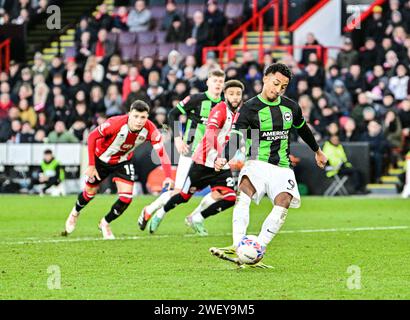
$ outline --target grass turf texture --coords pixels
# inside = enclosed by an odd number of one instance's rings
[[[209,237],[195,237],[184,224],[184,218],[198,203],[198,197],[168,214],[154,237],[137,229],[137,219],[142,207],[152,201],[153,197],[137,197],[122,217],[112,223],[112,229],[117,238],[137,236],[142,237],[137,239],[106,241],[95,241],[91,239],[101,237],[96,224],[111,206],[115,196],[98,196],[82,213],[76,231],[66,239],[60,236],[66,218],[75,200],[74,196],[59,198],[20,196],[2,196],[0,219],[0,299],[410,299],[410,257],[408,251],[410,240],[410,229],[324,232],[289,232],[293,230],[367,227],[410,226],[409,201],[400,199],[304,198],[300,209],[291,209],[281,233],[272,242],[263,261],[273,266],[272,270],[252,269],[237,269],[234,265],[211,256],[207,249],[212,246],[225,246],[231,243],[231,231],[232,209],[206,220]],[[257,234],[264,219],[272,207],[270,202],[265,198],[259,207],[252,204],[249,234]],[[48,268],[52,265],[58,265],[61,271],[61,290],[51,290],[47,288]],[[351,264],[361,268],[361,290],[347,289],[347,280],[352,275],[346,271]],[[66,241],[79,238],[89,238],[89,241]],[[60,242],[40,242],[45,240],[63,240]]]

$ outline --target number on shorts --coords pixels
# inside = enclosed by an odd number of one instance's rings
[[[129,176],[131,176],[131,180],[135,180],[134,179],[135,172],[133,164],[126,164],[128,165],[124,165],[125,171],[126,169],[126,174]]]
[[[226,179],[226,183],[227,187],[233,187],[235,186],[235,182],[233,178],[231,177],[230,177]]]
[[[291,187],[287,187],[287,190],[293,190],[295,186],[295,182],[293,180],[289,179],[288,182],[290,186]]]

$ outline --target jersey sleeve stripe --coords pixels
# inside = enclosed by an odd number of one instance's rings
[[[299,129],[304,125],[306,121],[305,122],[305,118],[299,126],[297,126],[293,125],[294,128]]]
[[[181,111],[181,113],[185,115],[186,113],[186,111],[184,109],[182,104],[180,103],[178,103],[176,107]]]

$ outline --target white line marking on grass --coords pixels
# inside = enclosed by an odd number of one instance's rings
[[[281,231],[279,232],[283,234],[296,233],[310,233],[333,232],[347,232],[370,231],[402,230],[410,228],[410,226],[387,226],[383,227],[368,227],[346,228],[315,229],[287,230]],[[18,241],[4,241],[0,242],[0,245],[14,245],[33,244],[56,243],[78,242],[95,241],[100,241],[104,240],[103,238],[87,237],[83,237],[81,238],[71,238],[49,239],[31,240],[34,238],[25,238]],[[181,236],[177,234],[171,235],[164,234],[166,235],[132,236],[117,237],[116,240],[143,240],[155,238],[155,239],[162,238],[177,237]],[[223,234],[211,234],[210,236],[218,237],[223,236],[229,236],[233,233],[225,233]],[[199,237],[195,234],[184,234],[182,236],[187,237]],[[259,232],[249,232],[251,234],[255,234]]]

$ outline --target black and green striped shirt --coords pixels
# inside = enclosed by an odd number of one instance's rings
[[[187,115],[187,121],[183,139],[187,144],[191,146],[189,156],[193,154],[204,135],[208,119],[211,109],[221,101],[221,98],[213,99],[208,92],[199,93],[188,96],[178,103],[176,107],[170,112],[169,119],[170,126],[176,125],[174,124],[178,119],[180,114]]]
[[[292,127],[298,129],[302,127],[305,123],[300,106],[294,101],[284,96],[280,97],[274,102],[270,102],[265,100],[259,95],[245,102],[239,111],[239,115],[233,127],[233,132],[245,132],[246,136],[248,149],[247,154],[248,159],[264,161],[282,167],[291,167],[291,163],[289,157],[289,135]]]

